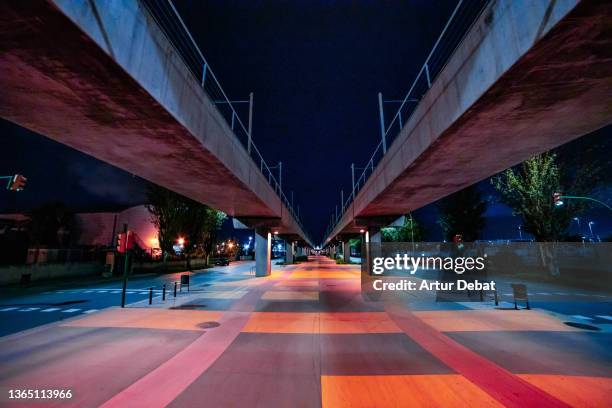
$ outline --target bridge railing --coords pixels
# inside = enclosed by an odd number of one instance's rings
[[[345,211],[368,180],[386,153],[389,147],[397,137],[403,128],[409,121],[413,113],[451,57],[490,0],[459,0],[452,12],[443,29],[417,74],[404,98],[394,102],[399,103],[399,107],[394,112],[388,124],[384,124],[384,116],[381,99],[381,137],[370,158],[360,170],[362,171],[354,181],[346,200],[340,204],[341,211],[332,216],[332,220],[328,226],[326,236],[329,236]]]
[[[140,0],[151,16],[166,36],[174,48],[195,78],[207,94],[236,137],[245,148],[251,158],[259,168],[261,172],[293,216],[303,230],[303,225],[292,205],[283,192],[280,184],[261,153],[252,140],[251,123],[244,124],[234,105],[238,103],[230,100],[223,89],[220,82],[208,63],[179,14],[171,0]]]

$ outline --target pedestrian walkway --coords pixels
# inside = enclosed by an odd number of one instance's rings
[[[73,389],[74,399],[61,402],[61,406],[145,407],[224,407],[228,406],[293,407],[415,407],[426,406],[539,407],[556,406],[607,407],[612,393],[612,333],[608,330],[590,332],[564,324],[564,320],[539,310],[501,310],[490,307],[472,308],[452,302],[437,303],[396,301],[366,301],[361,294],[360,266],[338,264],[323,257],[312,257],[308,263],[274,268],[271,277],[220,280],[163,302],[158,294],[150,307],[145,299],[125,309],[113,308],[77,317],[30,332],[0,338],[0,360],[10,362],[0,366],[0,388],[33,388],[37,387]]]

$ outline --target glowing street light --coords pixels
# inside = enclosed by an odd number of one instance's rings
[[[592,201],[597,203],[605,207],[612,212],[612,207],[605,203],[599,200],[592,198],[593,197],[577,196],[563,195],[559,192],[555,192],[557,193],[553,193],[553,202],[556,207],[560,207],[564,205],[563,199],[574,199]]]
[[[184,246],[185,240],[183,237],[179,237],[177,241],[178,245],[180,246]]]

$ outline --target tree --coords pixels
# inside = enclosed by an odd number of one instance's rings
[[[461,234],[464,241],[469,242],[475,241],[478,237],[485,224],[485,220],[483,215],[486,210],[487,204],[476,186],[473,185],[446,197],[439,202],[440,217],[439,222],[442,228],[445,239],[451,241],[456,234]]]
[[[566,239],[569,226],[572,218],[584,211],[590,203],[580,200],[567,200],[562,207],[555,207],[552,197],[555,192],[571,191],[571,195],[586,195],[594,188],[593,179],[594,172],[590,164],[576,168],[562,168],[557,162],[557,154],[549,152],[534,157],[524,162],[516,168],[506,170],[500,175],[492,179],[492,183],[501,195],[501,201],[510,206],[515,214],[522,216],[524,223],[524,230],[530,233],[539,241],[556,241]]]
[[[525,230],[533,235],[537,241],[555,241],[568,238],[567,233],[571,220],[591,206],[588,201],[567,199],[562,207],[555,207],[552,198],[553,193],[559,192],[565,195],[584,196],[595,194],[600,186],[609,182],[612,171],[612,156],[608,155],[612,147],[612,139],[606,129],[578,139],[555,150],[534,157],[513,168],[507,170],[492,179],[492,183],[501,195],[501,201],[511,207],[515,214],[523,217]]]
[[[184,253],[189,257],[201,252],[207,260],[212,250],[213,243],[216,233],[226,216],[223,212],[210,208],[205,205],[158,186],[151,186],[148,191],[148,197],[149,203],[147,207],[152,216],[154,223],[158,229],[158,238],[165,260],[168,254],[173,252],[173,247],[179,236],[185,240]]]
[[[424,236],[424,230],[421,223],[420,223],[411,215],[406,215],[404,218],[404,224],[399,227],[389,227],[381,229],[381,240],[384,242],[418,242],[423,240]]]
[[[162,258],[166,260],[167,255],[173,252],[173,246],[180,233],[183,226],[184,201],[184,197],[164,188],[153,185],[148,188],[147,194],[149,203],[146,207],[152,215],[152,219],[158,231],[158,241],[163,254]]]

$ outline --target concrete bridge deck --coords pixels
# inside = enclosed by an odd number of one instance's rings
[[[341,233],[356,232],[368,224],[367,218],[381,218],[383,223],[415,210],[532,157],[596,130],[612,122],[612,37],[608,26],[612,16],[612,3],[587,0],[542,1],[538,0],[513,1],[498,0],[490,3],[469,31],[373,172],[327,238],[332,239]]]

